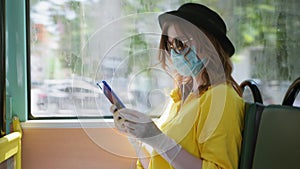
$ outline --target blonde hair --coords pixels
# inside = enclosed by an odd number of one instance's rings
[[[205,56],[208,60],[207,64],[202,72],[201,71],[200,77],[203,82],[198,88],[199,94],[205,92],[211,86],[217,85],[223,83],[227,83],[232,85],[236,91],[241,97],[242,94],[241,89],[237,83],[233,78],[231,74],[233,69],[232,63],[230,59],[230,55],[223,49],[220,41],[207,31],[200,29],[188,22],[176,19],[165,22],[162,28],[162,33],[159,46],[160,50],[158,57],[163,69],[167,70],[169,67],[168,62],[170,62],[170,55],[166,51],[166,44],[168,40],[167,32],[169,27],[172,25],[174,25],[176,31],[182,32],[184,36],[189,37],[191,36],[196,43],[196,51],[199,58],[199,54],[205,54]],[[192,80],[191,77],[183,77],[177,73],[175,76],[175,80],[179,83],[185,83]]]

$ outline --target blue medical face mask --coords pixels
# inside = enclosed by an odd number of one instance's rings
[[[171,59],[174,66],[178,73],[183,76],[191,76],[196,77],[204,67],[204,65],[207,60],[206,58],[205,58],[201,60],[198,58],[196,53],[195,46],[193,46],[190,48],[187,47],[182,53],[183,54],[178,54],[172,49],[170,50],[171,54]],[[184,57],[184,54],[186,54],[186,57]],[[189,52],[187,51],[190,50]],[[187,54],[185,53],[188,52]]]

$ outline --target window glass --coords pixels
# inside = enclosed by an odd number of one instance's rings
[[[110,105],[95,83],[103,79],[107,80],[126,106],[147,112],[154,116],[159,116],[161,108],[166,105],[168,94],[172,88],[173,84],[172,76],[161,69],[157,60],[158,46],[161,31],[158,24],[157,17],[162,12],[177,8],[181,4],[189,1],[154,0],[148,1],[136,0],[30,0],[30,38],[31,115],[35,117],[102,117],[111,116],[109,109]],[[288,3],[278,0],[261,0],[257,1],[237,0],[218,1],[214,0],[194,0],[193,2],[201,3],[209,6],[220,14],[226,22],[228,29],[228,35],[236,47],[236,53],[232,59],[234,66],[233,74],[238,83],[248,79],[256,79],[262,92],[265,104],[275,104],[280,103],[288,86],[300,73],[298,51],[299,53],[299,15],[297,10],[300,5],[296,0],[292,0]]]

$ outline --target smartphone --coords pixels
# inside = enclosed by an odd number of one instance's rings
[[[101,80],[103,81],[97,83],[97,84],[107,98],[112,104],[116,105],[116,106],[118,110],[124,108],[125,108],[125,106],[121,100],[115,93],[109,85],[105,80]]]

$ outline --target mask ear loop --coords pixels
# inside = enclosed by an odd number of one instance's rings
[[[191,83],[190,81],[187,83],[182,83],[181,86],[182,86],[181,89],[181,101],[182,99],[180,110],[183,106],[184,102],[192,90],[191,91],[191,86],[193,83],[193,79]],[[189,90],[186,90],[187,89]]]
[[[182,109],[184,101],[185,101],[185,86],[186,85],[182,84],[182,88],[181,101],[182,99],[180,109]]]

